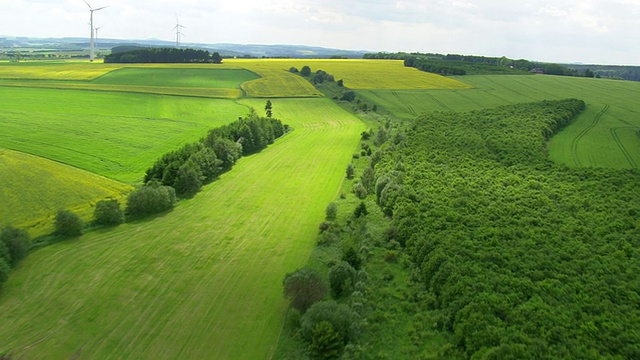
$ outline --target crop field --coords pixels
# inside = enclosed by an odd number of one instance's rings
[[[77,167],[104,176],[126,182],[140,181],[147,168],[165,153],[205,135],[209,129],[235,120],[249,111],[246,107],[227,100],[133,94],[110,92],[95,92],[68,90],[63,91],[43,89],[0,87],[0,126],[3,130],[0,134],[0,147],[16,150],[44,157]]]
[[[291,67],[295,67],[299,70],[305,65],[310,67],[312,71],[323,70],[334,76],[336,80],[342,79],[346,87],[353,89],[459,89],[470,88],[470,86],[461,81],[434,74],[419,71],[413,68],[404,67],[403,61],[385,60],[347,60],[343,59],[331,60],[285,59],[253,60],[239,60],[231,59],[224,62],[230,66],[242,67],[260,74],[264,79],[255,80],[255,84],[261,81],[274,81],[277,77],[288,78],[292,75],[287,72]],[[260,96],[279,96],[267,94],[263,92]],[[248,90],[249,95],[255,96]],[[311,95],[314,90],[309,90]],[[283,83],[288,84],[286,79]]]
[[[206,188],[192,200],[181,202],[174,211],[147,221],[123,225],[111,230],[92,232],[75,241],[55,244],[31,254],[11,276],[0,299],[0,339],[0,353],[11,351],[16,358],[147,358],[170,359],[180,358],[259,359],[269,358],[275,347],[286,307],[281,285],[284,274],[303,265],[311,251],[318,224],[324,217],[324,208],[337,194],[344,172],[364,128],[360,121],[326,99],[289,99],[274,101],[274,114],[296,129],[260,153],[242,159],[233,170]],[[263,100],[245,100],[246,105],[259,107]]]
[[[235,69],[220,69],[186,68],[124,68],[112,71],[91,81],[95,84],[148,86],[209,88],[239,88],[242,83],[260,78],[256,74],[247,70]]]
[[[0,67],[0,79],[57,80],[78,80],[83,81],[90,80],[114,70],[123,67],[119,64],[109,64],[70,62],[23,62],[21,63],[2,63]]]
[[[24,153],[0,149],[0,183],[2,187],[0,194],[0,228],[10,225],[29,230],[32,236],[38,236],[50,233],[53,229],[53,220],[57,210],[64,208],[74,211],[86,221],[91,220],[93,216],[93,210],[90,205],[107,198],[114,198],[122,201],[127,193],[131,190],[131,186],[102,177],[76,168]]]
[[[637,115],[640,111],[640,104],[636,99],[640,97],[640,83],[634,82],[550,76],[464,76],[463,80],[474,87],[473,89],[446,91],[442,90],[425,91],[407,90],[364,90],[357,93],[373,102],[377,103],[397,116],[410,119],[423,112],[442,111],[467,111],[518,103],[569,98],[577,98],[587,102],[587,110],[572,124],[554,136],[549,146],[550,158],[554,161],[572,166],[596,166],[622,168],[637,168],[640,164],[640,137],[634,135],[640,128],[640,119]]]

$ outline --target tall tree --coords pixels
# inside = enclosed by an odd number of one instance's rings
[[[272,117],[272,102],[269,100],[267,100],[265,107],[265,111],[267,119]]]

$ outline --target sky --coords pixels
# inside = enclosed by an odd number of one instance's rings
[[[175,40],[176,17],[183,26],[182,43],[292,44],[354,50],[448,53],[490,56],[506,56],[510,58],[552,62],[598,64],[640,65],[640,0],[553,0],[509,1],[487,0],[421,0],[403,1],[381,0],[226,0],[87,0],[94,8],[110,6],[94,14],[94,27],[100,27],[100,38]],[[57,37],[89,37],[89,7],[81,0],[0,0],[0,36]]]

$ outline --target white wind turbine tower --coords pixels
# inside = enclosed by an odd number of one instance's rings
[[[96,49],[98,46],[98,31],[105,26],[100,26],[95,28],[94,27],[95,34],[95,38],[94,43]]]
[[[174,28],[176,31],[176,47],[178,48],[180,47],[180,43],[181,35],[183,35],[181,31],[182,28],[186,28],[184,26],[179,23],[179,19],[177,17],[176,19],[177,23],[175,27]]]
[[[94,11],[99,11],[109,6],[106,6],[94,9],[91,6],[86,0],[82,0],[86,3],[90,10],[90,28],[91,32],[90,41],[90,61],[93,62],[95,56],[94,52],[95,50],[94,37],[93,16]]]

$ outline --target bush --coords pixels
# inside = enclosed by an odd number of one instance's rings
[[[384,256],[384,260],[387,262],[397,262],[398,252],[397,250],[385,250]]]
[[[353,164],[349,163],[346,169],[346,175],[348,179],[352,179],[353,178],[355,173],[355,169],[353,165]]]
[[[342,260],[343,260],[350,264],[355,270],[359,270],[362,262],[361,258],[353,247],[349,247],[345,252],[342,258]]]
[[[326,220],[335,220],[337,216],[338,207],[336,206],[338,205],[333,202],[327,206],[325,210],[326,216]]]
[[[118,201],[114,199],[110,200],[105,200],[99,201],[96,205],[94,212],[94,218],[96,223],[102,225],[115,225],[123,223],[125,219],[124,214],[120,207],[120,205]]]
[[[55,220],[56,233],[60,235],[69,236],[78,236],[82,234],[84,226],[84,222],[80,218],[78,215],[68,210],[58,210]]]
[[[353,189],[353,191],[356,197],[360,199],[364,199],[366,198],[368,194],[367,190],[361,182],[357,182],[359,183],[356,183]]]
[[[310,75],[311,74],[311,70],[310,67],[305,65],[301,68],[300,73],[301,75],[306,77]]]
[[[10,267],[6,261],[2,258],[0,258],[0,290],[2,287],[2,283],[4,283],[8,278],[9,273],[10,271]]]
[[[342,351],[344,341],[330,322],[325,320],[319,322],[313,329],[311,335],[311,343],[309,347],[309,350],[313,359],[324,359],[328,360],[333,359],[338,359]]]
[[[364,216],[368,215],[368,211],[364,202],[362,202],[355,208],[353,216],[356,218],[361,218],[359,217]]]
[[[348,90],[343,93],[340,99],[341,100],[351,102],[354,100],[355,100],[356,96],[355,92]]]
[[[334,266],[329,269],[328,275],[332,296],[337,299],[349,293],[352,289],[355,282],[356,271],[347,261],[338,261]]]
[[[175,204],[176,200],[175,191],[172,187],[160,185],[157,181],[153,181],[129,194],[127,201],[127,205],[126,214],[130,216],[143,216],[151,214],[158,213],[171,209]]]
[[[339,339],[342,344],[346,344],[349,340],[354,340],[355,336],[353,328],[353,313],[347,305],[343,304],[339,304],[331,300],[329,301],[320,301],[311,306],[303,316],[301,322],[301,334],[303,338],[308,341],[312,341],[313,331],[319,323],[325,321],[330,323],[339,335]]]
[[[330,229],[331,227],[331,223],[329,222],[323,221],[325,222],[320,223],[318,228],[321,233],[322,231],[322,233]]]
[[[19,261],[25,257],[31,244],[31,240],[29,234],[24,230],[9,226],[2,230],[0,234],[0,257],[3,258],[7,265],[15,267]]]
[[[285,296],[291,299],[291,303],[293,307],[302,312],[304,312],[312,305],[325,297],[327,293],[327,288],[318,272],[312,269],[303,268],[291,273],[287,274],[283,280],[284,292]]]

